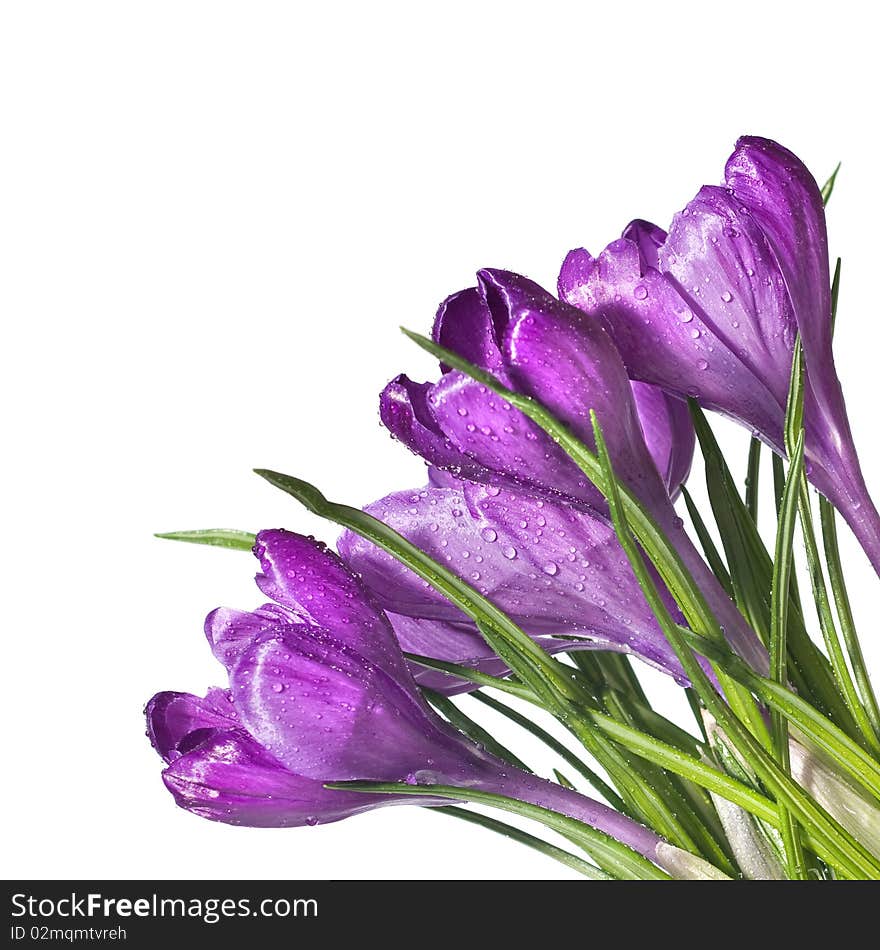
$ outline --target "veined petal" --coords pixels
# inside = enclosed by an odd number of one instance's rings
[[[649,222],[637,219],[633,221],[624,229],[622,237],[633,242],[638,249],[643,272],[647,267],[658,269],[659,258],[658,251],[666,241],[667,235],[664,230]]]
[[[204,628],[206,636],[216,658],[228,669],[233,668],[238,662],[242,653],[253,643],[262,638],[276,636],[279,625],[298,623],[297,618],[292,612],[277,604],[266,604],[251,612],[228,608],[217,608],[206,617]]]
[[[714,337],[770,389],[779,405],[784,407],[787,399],[792,351],[797,328],[788,293],[765,235],[753,217],[727,189],[706,185],[683,211],[675,216],[667,240],[659,252],[660,270],[674,280],[681,295],[691,309],[712,332]]]
[[[393,675],[400,675],[406,680],[407,673],[391,628],[381,610],[362,585],[346,568],[337,555],[321,543],[289,531],[277,529],[259,532],[254,549],[264,572],[255,579],[261,590],[292,612],[300,622],[331,632],[338,641]]]
[[[700,310],[692,308],[673,279],[651,268],[643,272],[637,247],[630,241],[622,239],[612,243],[595,259],[582,249],[570,252],[563,265],[559,281],[560,293],[568,301],[607,326],[632,378],[653,384],[679,396],[697,398],[703,405],[731,416],[761,435],[780,452],[785,408],[763,381],[729,348]]]
[[[432,334],[435,341],[444,347],[458,354],[470,362],[496,373],[503,369],[491,312],[484,296],[478,288],[474,287],[453,294],[443,302],[437,312]],[[448,370],[447,366],[442,366],[444,372]]]
[[[323,783],[291,773],[255,742],[243,733],[235,731],[215,731],[200,744],[175,760],[163,774],[163,779],[179,806],[202,817],[231,824],[255,827],[291,827],[336,821],[375,807],[403,801],[402,795],[392,802],[384,796],[375,796],[324,788]]]
[[[637,412],[646,445],[672,499],[676,498],[691,469],[695,445],[695,434],[688,406],[684,401],[667,393],[653,385],[632,381],[631,386]]]
[[[612,528],[600,520],[563,505],[553,505],[536,498],[477,484],[463,484],[461,488],[435,488],[389,496],[366,509],[433,557],[448,566],[509,615],[543,646],[554,649],[566,635],[590,638],[593,645],[629,651],[678,676],[682,671],[646,604]],[[456,626],[401,629],[398,635],[425,637],[416,641],[402,641],[404,649],[491,671],[481,664],[490,654],[460,628],[475,629],[461,612],[404,566],[363,539],[346,532],[338,544],[344,560],[361,578],[386,610],[397,614]],[[431,634],[441,634],[433,644],[428,639]]]
[[[171,762],[187,750],[187,738],[195,733],[204,734],[211,731],[226,730],[237,726],[237,717],[227,691],[212,687],[204,698],[185,693],[169,691],[157,693],[148,703],[145,709],[147,724],[147,734],[154,748],[166,762]]]
[[[771,140],[748,136],[739,139],[725,169],[727,184],[735,198],[755,220],[767,239],[791,300],[803,342],[808,367],[811,353],[820,361],[831,353],[831,327],[830,280],[825,215],[819,186],[805,165],[791,152]],[[823,386],[818,385],[821,402]]]
[[[542,292],[542,297],[510,294],[511,318],[503,343],[506,361],[518,388],[537,399],[589,446],[594,445],[591,412],[595,413],[603,429],[616,474],[653,510],[664,509],[668,504],[668,495],[646,446],[632,395],[631,385],[619,353],[601,324],[584,316],[581,312]]]
[[[290,770],[310,778],[401,780],[414,770],[436,768],[447,772],[468,759],[467,749],[438,728],[440,722],[426,706],[406,669],[395,677],[327,633],[304,625],[280,630],[279,638],[253,644],[230,675],[230,686],[242,724],[261,745]]]
[[[475,463],[470,470],[460,467],[457,473],[472,479],[555,496],[567,495],[573,502],[589,507],[603,505],[601,495],[561,448],[552,441],[538,426],[485,386],[459,372],[449,372],[432,388],[430,399],[431,409],[438,423],[457,448]]]
[[[429,383],[414,383],[403,374],[388,383],[380,396],[380,419],[391,434],[413,452],[423,458],[432,466],[466,472],[478,469],[478,465],[461,451],[439,427],[429,403],[429,398],[434,386]]]

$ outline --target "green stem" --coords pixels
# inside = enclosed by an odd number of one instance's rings
[[[825,557],[841,630],[866,717],[871,727],[874,737],[873,747],[877,750],[880,739],[880,707],[868,673],[846,587],[839,551],[834,507],[821,495],[819,501]]]
[[[389,793],[467,801],[498,808],[536,821],[577,842],[607,870],[619,878],[633,880],[671,880],[670,876],[646,858],[610,836],[577,820],[546,808],[496,794],[465,787],[434,785],[413,786],[405,783],[377,783],[356,781],[328,783],[326,787],[368,793],[384,794]]]
[[[513,826],[477,812],[470,811],[451,805],[428,810],[436,814],[451,816],[490,830],[516,842],[527,846],[551,858],[593,880],[613,880],[614,878],[588,862],[567,851]]]
[[[745,488],[745,505],[753,521],[757,526],[758,518],[758,503],[760,456],[762,444],[757,438],[752,437],[750,441]]]
[[[627,813],[626,806],[618,794],[593,770],[562,743],[545,730],[507,705],[479,691],[475,691],[469,696],[504,716],[537,738],[557,754],[591,784],[595,790],[599,792],[611,806],[622,812]]]
[[[804,453],[804,433],[802,428],[795,447],[783,495],[777,531],[771,598],[770,657],[770,676],[778,684],[783,685],[788,683],[787,659],[788,655],[787,639],[789,594],[792,560],[792,550],[799,482],[803,471]],[[788,878],[802,880],[806,878],[804,855],[798,827],[787,807],[780,803],[779,808]],[[771,714],[775,749],[780,766],[790,776],[788,721],[779,711],[774,710]]]

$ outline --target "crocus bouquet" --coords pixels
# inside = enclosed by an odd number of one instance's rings
[[[427,485],[383,498],[363,510],[328,501],[315,486],[265,469],[257,473],[316,513],[345,528],[336,549],[286,530],[177,532],[164,537],[254,551],[264,605],[250,611],[217,608],[205,622],[209,645],[228,673],[228,686],[199,695],[160,692],[147,705],[148,735],[166,764],[162,779],[180,806],[198,815],[230,824],[271,827],[316,825],[384,805],[419,804],[507,835],[594,879],[880,879],[880,713],[858,641],[838,549],[834,512],[841,514],[880,573],[880,518],[862,478],[831,350],[840,267],[830,272],[824,211],[834,177],[821,190],[799,158],[772,141],[746,136],[727,162],[723,186],[704,186],[666,231],[636,220],[597,257],[576,249],[563,262],[556,296],[521,275],[490,268],[440,306],[430,338],[407,334],[441,361],[438,380],[421,384],[399,375],[381,392],[380,418],[393,435],[428,463]],[[546,743],[560,760],[554,781],[537,775],[464,710],[482,704]],[[685,692],[695,719],[690,732],[651,707],[630,656],[669,674]],[[741,496],[703,411],[722,412],[751,431],[747,479]],[[757,530],[761,446],[771,449],[776,512],[773,533]],[[715,532],[684,487],[698,441]],[[803,544],[813,603],[808,604],[793,572],[796,529]],[[560,724],[552,735],[523,709]],[[822,645],[806,628],[813,610]],[[498,810],[529,820],[508,825]]]

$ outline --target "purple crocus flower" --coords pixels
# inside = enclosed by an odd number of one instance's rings
[[[880,520],[862,476],[833,359],[829,269],[825,218],[819,187],[802,162],[777,143],[761,138],[741,137],[726,166],[724,186],[707,186],[674,218],[668,234],[647,222],[635,221],[595,259],[582,249],[568,253],[558,282],[561,297],[607,325],[633,378],[656,384],[671,393],[696,397],[703,405],[739,420],[779,454],[784,454],[783,426],[795,338],[801,334],[806,372],[804,419],[808,478],[842,513],[880,573]]]
[[[432,480],[444,483],[390,495],[365,508],[439,562],[447,564],[508,615],[549,653],[582,649],[606,649],[632,653],[686,683],[679,663],[643,597],[613,528],[595,514],[565,503],[512,490],[445,476],[432,469]],[[404,651],[468,666],[492,675],[504,675],[510,670],[492,651],[469,618],[397,560],[353,532],[345,532],[338,542],[339,553],[385,610]],[[473,688],[471,683],[414,665],[416,681],[439,691],[453,693]],[[670,597],[667,606],[680,617]]]
[[[206,631],[215,655],[228,670],[230,690],[211,689],[204,699],[181,693],[159,693],[147,706],[148,736],[168,765],[163,778],[180,805],[204,817],[232,823],[259,826],[285,826],[334,821],[371,807],[391,803],[443,804],[443,799],[372,796],[359,792],[325,789],[324,783],[354,779],[452,785],[500,794],[561,812],[605,832],[673,873],[703,873],[704,863],[667,844],[650,829],[588,797],[515,768],[486,752],[433,713],[412,679],[389,622],[358,579],[322,544],[284,530],[261,531],[254,548],[262,567],[257,586],[274,601],[253,612],[219,609],[207,617]]]
[[[587,445],[594,444],[589,411],[594,410],[603,428],[616,473],[643,502],[672,541],[707,598],[731,645],[757,669],[767,666],[762,645],[694,547],[672,505],[670,494],[688,472],[694,439],[681,402],[670,403],[661,414],[639,413],[646,399],[656,408],[656,394],[651,390],[634,393],[621,357],[603,325],[556,298],[526,278],[502,270],[483,270],[477,287],[452,296],[441,306],[434,329],[434,339],[493,373],[505,384],[540,400]],[[515,494],[566,506],[607,524],[607,510],[601,495],[565,453],[533,423],[483,385],[456,371],[446,371],[437,383],[416,385],[399,376],[382,394],[381,418],[395,436],[434,465],[472,481],[487,483],[492,491],[512,490]],[[634,581],[622,586],[618,568],[612,574],[619,587],[616,597],[606,596],[601,583],[591,591],[585,589],[595,581],[583,578],[586,597],[571,596],[572,609],[587,606],[591,593],[608,602],[642,603]],[[564,547],[543,550],[545,563],[564,564]],[[561,633],[566,621],[548,609],[545,619],[548,634],[555,620]],[[601,529],[583,523],[573,531],[597,537]],[[661,418],[670,437],[658,440],[655,419]],[[649,641],[642,635],[628,642],[633,650]],[[620,634],[597,630],[609,640],[620,642]],[[495,586],[505,587],[500,564]],[[505,572],[511,577],[519,568],[512,562]],[[538,515],[519,517],[535,525]],[[585,547],[582,536],[571,545]],[[517,500],[510,508],[522,508],[524,501]],[[568,592],[559,584],[558,597]],[[500,531],[493,523],[486,529]]]
[[[439,471],[447,471],[466,478],[570,503],[578,507],[605,510],[601,495],[565,453],[535,424],[464,374],[443,367],[444,373],[437,383],[415,383],[402,374],[389,383],[380,396],[380,418],[392,434]],[[502,351],[505,332],[510,323],[512,297],[536,291],[558,307],[559,303],[526,278],[500,270],[483,270],[478,275],[478,286],[452,295],[439,307],[433,330],[435,341],[491,372],[510,388],[517,388]],[[641,431],[648,454],[664,480],[667,493],[674,498],[689,474],[694,448],[694,433],[686,403],[654,386],[628,380],[622,384],[632,395],[618,394],[636,414],[626,422]]]

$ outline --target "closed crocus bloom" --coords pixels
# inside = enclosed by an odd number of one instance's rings
[[[434,713],[417,688],[387,618],[357,578],[324,545],[290,532],[276,530],[259,533],[255,549],[263,569],[256,582],[276,602],[253,612],[219,609],[210,615],[205,627],[215,655],[228,670],[229,691],[213,690],[203,699],[181,693],[160,693],[147,707],[150,739],[168,763],[164,780],[182,806],[204,816],[242,824],[278,826],[337,820],[367,808],[407,800],[406,796],[377,797],[353,791],[325,789],[325,783],[356,780],[450,785],[504,795],[560,812],[607,833],[678,876],[700,876],[713,871],[705,863],[665,843],[656,833],[597,801],[506,764],[465,737]],[[440,805],[441,799],[417,797],[412,803]]]
[[[616,474],[642,501],[674,544],[703,591],[732,646],[757,669],[766,668],[766,654],[760,642],[695,549],[673,507],[669,493],[689,466],[693,439],[675,404],[665,416],[676,435],[659,446],[656,426],[643,422],[635,394],[616,346],[600,321],[592,320],[522,276],[494,270],[480,273],[480,288],[449,299],[441,309],[434,337],[452,350],[461,340],[462,356],[480,363],[508,386],[537,398],[587,445],[594,445],[590,412],[594,411],[602,427]],[[565,453],[536,426],[483,385],[459,373],[447,372],[436,385],[419,390],[421,402],[405,414],[397,403],[397,416],[382,416],[394,433],[435,465],[452,470],[469,479],[488,482],[495,492],[518,485],[519,492],[569,505],[607,521],[607,512],[601,495]],[[419,421],[418,438],[413,427],[394,426],[400,417]],[[657,461],[658,453],[671,451],[675,456]],[[646,441],[646,432],[655,444],[653,454]],[[460,302],[465,294],[470,304],[466,309]]]
[[[808,478],[844,515],[876,569],[880,573],[880,519],[863,480],[832,355],[831,299],[825,218],[819,187],[802,162],[776,142],[745,136],[727,162],[724,186],[705,186],[672,223],[668,234],[647,222],[636,221],[595,259],[582,249],[569,253],[559,279],[560,296],[608,326],[631,376],[700,402],[740,421],[780,454],[784,452],[783,426],[795,338],[801,335],[806,371],[804,419]]]
[[[380,398],[380,416],[391,433],[438,470],[451,472],[458,476],[568,502],[583,507],[605,509],[600,494],[566,454],[535,424],[465,374],[445,368],[437,383],[415,383],[402,374],[387,385]],[[435,341],[494,374],[510,387],[514,384],[501,349],[511,318],[511,302],[518,296],[537,296],[546,304],[568,310],[534,283],[510,272],[486,269],[478,274],[478,285],[450,296],[439,308],[433,331]],[[650,458],[661,473],[669,494],[674,498],[689,472],[694,450],[694,434],[686,404],[651,385],[626,380],[623,385],[630,390],[637,420],[628,421],[640,428]]]

